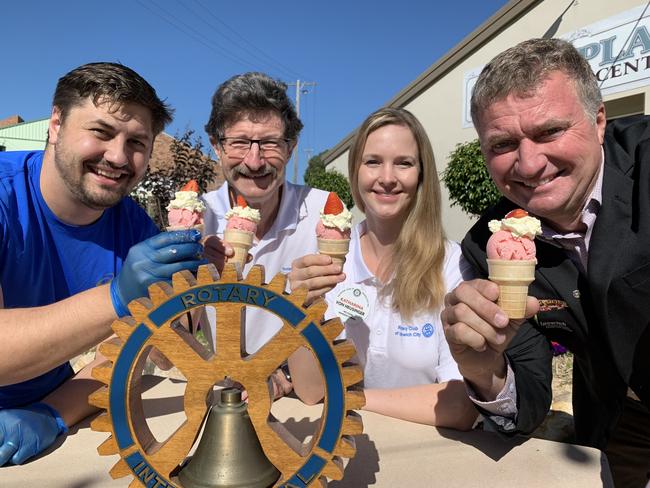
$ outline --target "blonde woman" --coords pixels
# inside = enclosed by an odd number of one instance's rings
[[[450,354],[439,316],[445,294],[462,280],[460,247],[445,239],[441,221],[440,187],[431,145],[419,121],[405,109],[386,108],[371,114],[360,127],[349,155],[349,175],[355,203],[367,218],[356,226],[341,280],[327,295],[328,312],[338,314],[344,322],[346,336],[355,343],[358,359],[364,370],[365,410],[419,423],[463,429],[470,429],[478,414],[468,397],[456,364]],[[295,261],[291,274],[294,282],[302,281],[310,290],[323,289],[319,272],[328,257],[311,255]],[[322,397],[322,380],[315,380],[314,370],[308,375],[307,367],[293,373],[295,391],[304,401],[311,402]]]

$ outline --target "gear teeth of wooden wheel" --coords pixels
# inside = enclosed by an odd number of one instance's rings
[[[100,455],[114,455],[119,453],[119,449],[115,440],[111,434],[104,442],[98,446],[97,450]]]
[[[331,343],[339,336],[344,329],[344,327],[339,318],[335,318],[324,322],[322,325],[321,329],[324,335],[328,340]]]
[[[308,307],[310,314],[317,315],[322,321],[324,317],[325,313],[327,309],[327,302],[323,299],[317,299],[310,305]],[[306,297],[306,292],[305,295]]]
[[[104,356],[110,361],[114,363],[119,355],[123,342],[117,338],[113,338],[99,345],[99,352]]]
[[[92,377],[106,385],[110,384],[113,369],[111,364],[107,360],[107,362],[93,368],[91,372]]]
[[[361,389],[356,390],[354,389],[349,389],[346,395],[346,405],[349,410],[358,410],[362,409],[365,405],[365,395]]]
[[[148,287],[148,291],[149,295],[152,305],[152,307],[156,307],[169,299],[174,293],[173,287],[169,284],[165,282],[157,282],[152,284]],[[172,276],[175,277],[176,273]]]
[[[221,274],[221,277],[219,281],[224,282],[236,282],[241,281],[241,274],[233,263],[226,263]]]
[[[113,467],[109,472],[112,478],[115,479],[123,477],[132,473],[128,465],[124,460],[120,459]],[[139,482],[136,486],[140,486]]]
[[[279,273],[272,279],[268,286],[268,288],[279,294],[283,294],[286,288],[287,276],[283,274]]]
[[[114,321],[111,327],[117,336],[125,343],[134,328],[135,322],[132,317],[126,317],[119,320]],[[145,315],[142,320],[146,317]]]
[[[89,404],[101,409],[107,410],[109,408],[109,404],[108,387],[102,387],[94,392],[90,395],[88,400]]]
[[[212,263],[207,265],[202,265],[198,267],[197,274],[197,281],[200,283],[207,283],[216,282],[219,278],[219,274],[216,268]]]
[[[344,385],[345,387],[349,387],[355,385],[360,382],[363,378],[363,370],[359,366],[355,365],[351,365],[342,368],[342,373]]]
[[[172,278],[172,284],[173,292],[177,294],[178,293],[185,291],[191,287],[195,286],[197,283],[197,281],[190,271],[184,270],[174,274]]]
[[[149,312],[152,305],[151,301],[147,298],[139,298],[129,303],[128,308],[131,314],[131,317],[125,317],[119,320],[134,325],[143,321],[144,321]]]
[[[93,430],[101,432],[112,432],[112,419],[108,413],[102,413],[93,420],[90,425]]]
[[[356,452],[356,447],[355,442],[353,437],[347,436],[343,436],[339,441],[334,451],[334,455],[342,457],[353,458]]]
[[[363,425],[362,420],[359,414],[355,412],[350,411],[346,416],[344,421],[343,428],[344,432],[348,435],[358,435],[362,434],[363,430]],[[365,398],[364,403],[365,405]]]
[[[343,340],[332,347],[339,363],[342,364],[348,361],[354,357],[356,353],[356,349],[354,345],[351,341],[347,340]]]
[[[259,265],[254,265],[250,270],[244,281],[248,284],[256,286],[261,286],[264,281],[265,276],[264,275],[264,269]]]
[[[303,327],[313,322],[330,344],[338,365],[344,389],[344,417],[335,447],[331,453],[315,447],[316,454],[326,460],[324,467],[308,486],[313,487],[327,487],[326,479],[341,480],[344,471],[342,457],[349,458],[355,456],[356,448],[352,436],[361,434],[363,430],[361,418],[354,410],[360,409],[365,403],[363,391],[354,387],[363,377],[361,367],[345,364],[357,354],[354,345],[346,340],[332,344],[345,328],[338,318],[324,321],[327,305],[324,300],[317,300],[309,306],[303,306],[308,291],[301,289],[287,295],[287,275],[277,274],[269,284],[264,284],[264,269],[260,266],[253,266],[244,280],[239,269],[232,264],[226,264],[220,277],[214,265],[199,266],[196,277],[189,272],[180,272],[173,275],[171,285],[164,282],[154,283],[148,288],[149,296],[132,301],[128,307],[132,315],[113,321],[112,328],[117,336],[101,345],[99,350],[109,361],[93,369],[91,375],[105,385],[89,396],[89,403],[105,411],[91,422],[91,428],[96,431],[107,432],[111,434],[97,449],[100,455],[115,455],[126,456],[131,450],[121,452],[115,439],[115,430],[110,413],[110,389],[114,365],[117,361],[124,345],[140,323],[151,325],[148,317],[151,312],[169,299],[194,287],[218,283],[222,284],[235,283],[265,288],[283,297],[304,312]],[[121,457],[109,472],[114,479],[134,474],[125,460]],[[141,487],[143,483],[136,477],[128,486]],[[170,321],[160,328],[169,326]]]

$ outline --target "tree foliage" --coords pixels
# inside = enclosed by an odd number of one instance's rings
[[[474,215],[481,215],[489,207],[497,202],[502,196],[493,182],[486,168],[485,160],[480,150],[480,145],[477,139],[463,144],[457,144],[455,149],[450,154],[449,163],[442,176],[443,181],[448,190],[453,206],[458,205],[464,212]]]
[[[204,155],[201,137],[194,137],[194,131],[188,129],[180,137],[175,136],[170,146],[171,160],[155,169],[150,169],[144,179],[136,186],[131,195],[147,212],[162,230],[167,224],[167,212],[166,208],[176,192],[190,179],[196,180],[201,192],[205,192],[206,188],[215,177],[216,162]]]
[[[306,170],[304,174],[304,181],[308,186],[330,192],[336,192],[348,209],[352,208],[354,204],[348,179],[342,174],[335,170],[327,170],[322,158],[326,151],[323,151],[310,159]]]

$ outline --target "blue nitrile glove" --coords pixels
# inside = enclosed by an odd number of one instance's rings
[[[197,230],[186,230],[161,233],[135,245],[130,249],[120,272],[111,283],[110,288],[111,297],[114,308],[119,317],[129,315],[127,304],[134,299],[147,296],[148,286],[159,281],[170,281],[173,274],[183,270],[190,270],[195,271],[199,265],[207,264],[207,260],[201,258],[203,249],[198,242],[201,238],[201,233]]]
[[[18,465],[49,447],[60,434],[67,433],[68,429],[58,412],[49,405],[42,403],[35,403],[26,407],[7,409],[0,409],[0,467],[10,462]]]

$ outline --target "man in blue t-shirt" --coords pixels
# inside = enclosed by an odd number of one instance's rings
[[[49,446],[68,427],[93,412],[84,399],[100,385],[90,378],[90,366],[74,376],[68,361],[111,335],[110,325],[116,317],[128,315],[127,303],[146,294],[149,283],[170,279],[172,274],[183,269],[195,270],[203,261],[199,259],[202,248],[198,231],[161,233],[142,209],[126,197],[145,174],[155,138],[171,120],[171,110],[158,97],[154,89],[134,71],[120,64],[92,63],[74,69],[59,80],[54,96],[45,151],[0,153],[0,464],[19,464]]]

